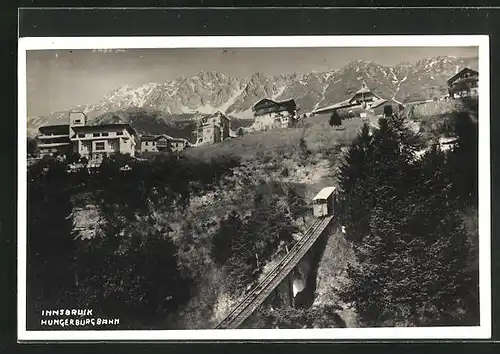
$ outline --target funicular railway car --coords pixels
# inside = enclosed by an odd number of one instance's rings
[[[316,217],[322,217],[328,215],[335,215],[335,208],[337,201],[337,195],[335,187],[325,187],[314,197],[312,202],[313,206],[313,215]]]

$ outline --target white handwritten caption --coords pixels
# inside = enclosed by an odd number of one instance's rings
[[[104,326],[113,325],[115,326],[120,324],[120,320],[117,318],[107,318],[93,317],[93,310],[89,309],[60,309],[56,310],[41,310],[41,317],[45,317],[40,320],[40,326],[47,326],[51,327],[55,326],[66,327],[76,327],[81,326],[85,327],[90,326]]]

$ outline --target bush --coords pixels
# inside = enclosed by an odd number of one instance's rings
[[[329,122],[330,126],[334,126],[337,127],[342,125],[342,121],[341,118],[336,110],[334,110],[330,118]]]

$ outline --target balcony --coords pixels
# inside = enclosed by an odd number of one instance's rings
[[[37,136],[37,139],[42,140],[50,139],[63,138],[68,138],[69,140],[69,134],[42,134]]]
[[[70,145],[70,142],[57,142],[55,143],[39,143],[38,146],[40,148],[48,148],[59,147],[66,146]]]

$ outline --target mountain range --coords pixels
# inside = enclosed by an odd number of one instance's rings
[[[446,80],[463,67],[478,70],[478,57],[462,58],[446,56],[421,59],[415,63],[402,63],[391,67],[364,60],[354,61],[339,69],[325,72],[295,73],[270,76],[257,73],[245,78],[232,77],[220,72],[201,72],[192,77],[181,76],[171,81],[163,83],[151,83],[136,87],[128,85],[122,86],[104,97],[97,103],[73,107],[44,116],[27,117],[28,135],[34,136],[39,126],[51,124],[65,124],[68,111],[83,111],[88,115],[90,125],[117,121],[128,122],[139,127],[138,131],[152,133],[165,127],[192,120],[197,116],[220,111],[237,120],[252,118],[251,108],[259,99],[268,98],[279,101],[293,98],[297,102],[299,114],[308,113],[314,109],[329,106],[345,99],[358,90],[363,80],[371,90],[382,97],[404,103],[435,98],[447,93]],[[179,130],[189,129],[181,124]]]

